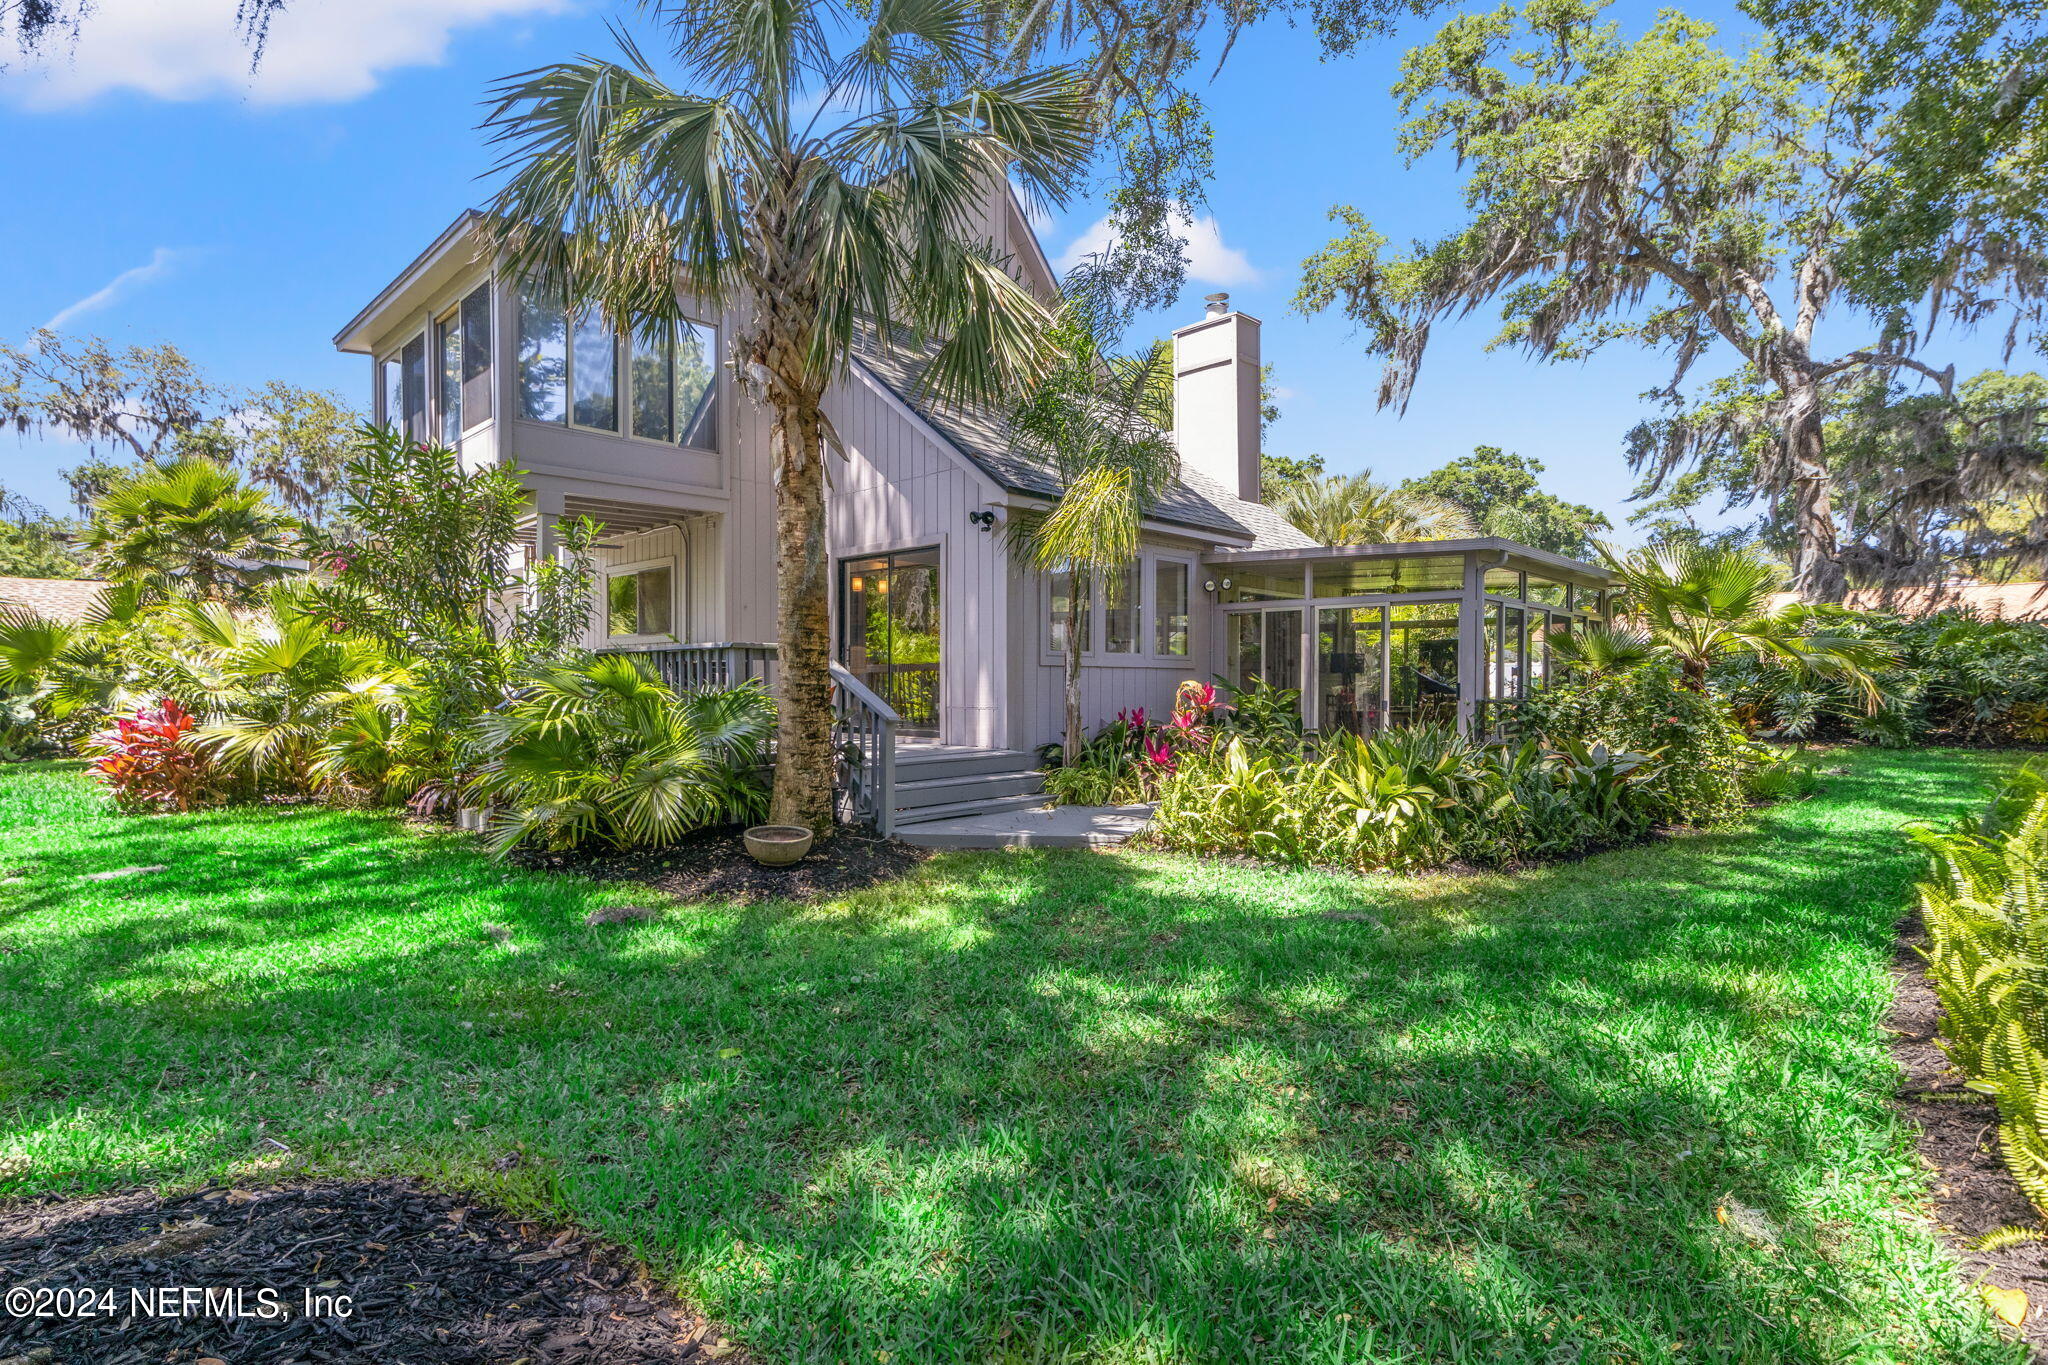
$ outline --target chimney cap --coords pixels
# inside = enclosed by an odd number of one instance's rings
[[[1227,314],[1229,296],[1227,292],[1217,292],[1205,295],[1205,315],[1211,317],[1219,317]]]

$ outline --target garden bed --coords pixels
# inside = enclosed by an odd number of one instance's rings
[[[1943,1239],[1961,1261],[1966,1283],[2024,1290],[2032,1306],[2020,1331],[2038,1359],[2048,1359],[2048,1243],[2026,1242],[1994,1251],[1977,1250],[1973,1243],[1985,1233],[2007,1226],[2040,1226],[2040,1217],[2016,1184],[1999,1151],[1996,1108],[1990,1099],[1972,1092],[1936,1042],[1940,1008],[1916,947],[1924,937],[1916,915],[1901,925],[1901,938],[1894,966],[1896,990],[1888,1027],[1893,1035],[1891,1051],[1903,1074],[1896,1104],[1913,1126],[1919,1153],[1932,1171],[1932,1218]]]
[[[69,1317],[0,1316],[0,1361],[26,1359],[40,1365],[137,1365],[165,1361],[323,1365],[333,1362],[423,1365],[669,1365],[673,1362],[748,1360],[719,1329],[653,1286],[625,1256],[580,1237],[503,1217],[409,1181],[375,1179],[249,1190],[215,1186],[168,1201],[140,1192],[89,1199],[27,1201],[0,1209],[0,1282],[18,1289],[116,1291],[112,1315],[68,1309]],[[130,1289],[154,1293],[164,1286],[243,1291],[235,1303],[224,1297],[131,1316]]]
[[[750,903],[777,900],[805,903],[834,898],[903,877],[932,855],[929,851],[893,840],[871,838],[845,830],[794,864],[778,867],[762,866],[747,853],[738,827],[694,831],[665,848],[627,851],[593,850],[568,853],[526,853],[515,855],[514,861],[526,866],[572,872],[603,880],[632,881],[652,886],[686,900]]]

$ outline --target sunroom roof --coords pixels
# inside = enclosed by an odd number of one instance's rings
[[[1498,566],[1550,575],[1578,583],[1602,587],[1616,585],[1620,580],[1608,569],[1496,536],[1461,539],[1293,549],[1214,550],[1202,556],[1204,563],[1241,567],[1316,564],[1474,554],[1500,556]]]

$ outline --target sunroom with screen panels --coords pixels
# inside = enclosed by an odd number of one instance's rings
[[[1257,680],[1299,692],[1303,724],[1312,730],[1362,733],[1424,722],[1452,723],[1481,734],[1497,726],[1503,707],[1542,685],[1551,672],[1553,638],[1608,619],[1615,577],[1598,567],[1497,537],[1465,540],[1281,551],[1218,551],[1204,557],[1204,589],[1222,612],[1222,659],[1225,675],[1241,686]]]

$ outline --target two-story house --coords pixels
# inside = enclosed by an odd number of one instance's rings
[[[673,677],[726,677],[746,666],[772,672],[776,560],[766,414],[737,391],[726,348],[733,318],[706,306],[666,337],[624,333],[524,288],[479,249],[473,212],[452,224],[338,333],[337,347],[370,359],[376,419],[460,449],[464,462],[509,464],[532,492],[528,553],[551,554],[559,518],[587,515],[605,524],[589,644],[657,652]],[[1164,715],[1183,678],[1259,678],[1300,691],[1308,725],[1370,729],[1430,716],[1484,725],[1488,706],[1541,680],[1544,628],[1599,616],[1610,580],[1603,570],[1497,539],[1322,549],[1260,501],[1260,323],[1212,294],[1204,316],[1175,331],[1175,429],[1181,477],[1148,511],[1142,555],[1117,580],[1094,585],[1084,620],[1083,709],[1091,722],[1137,706]],[[827,403],[842,449],[828,458],[834,649],[844,673],[891,706],[894,759],[875,817],[898,828],[1039,800],[1033,750],[1061,735],[1067,583],[1018,567],[1000,530],[1008,516],[1058,495],[1054,476],[1012,446],[999,416],[921,405],[916,356],[876,349],[857,355]],[[1055,274],[1007,186],[992,192],[982,228],[1022,281],[1050,301]]]

